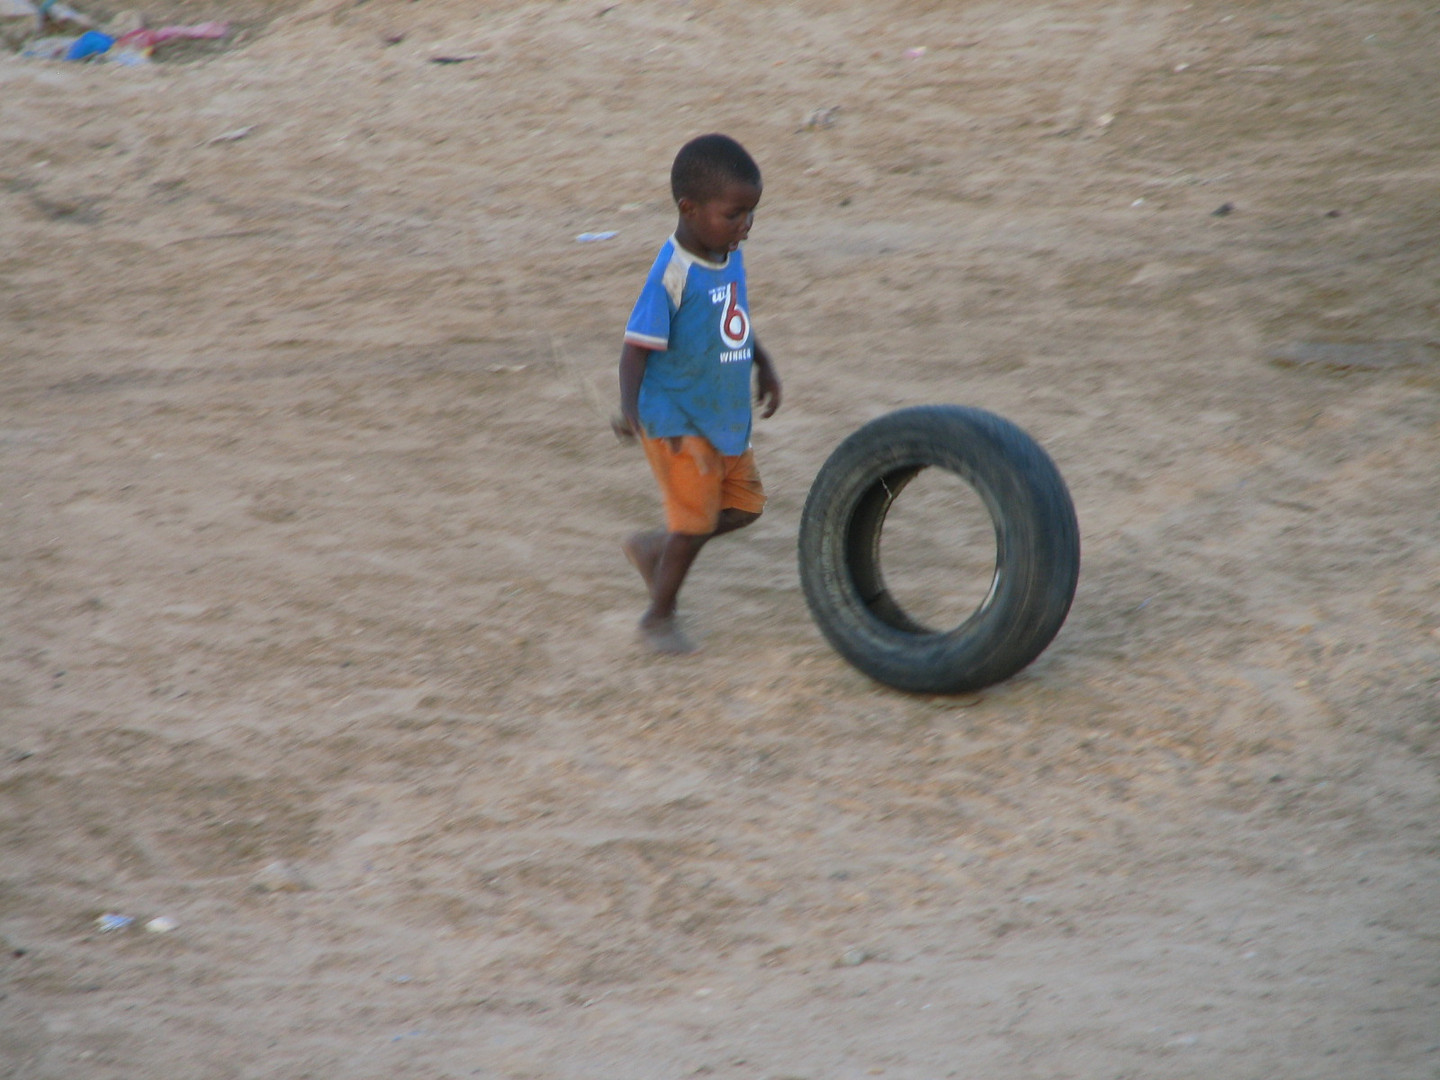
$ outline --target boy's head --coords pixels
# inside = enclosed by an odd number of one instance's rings
[[[675,235],[681,245],[696,255],[722,263],[748,236],[762,191],[760,171],[752,157],[732,138],[717,133],[698,137],[683,146],[675,158],[671,173],[672,190],[680,216]]]
[[[672,195],[677,204],[683,199],[703,203],[719,196],[727,186],[737,182],[760,188],[762,183],[759,167],[747,151],[734,138],[718,133],[699,136],[684,145],[676,155],[671,172]]]

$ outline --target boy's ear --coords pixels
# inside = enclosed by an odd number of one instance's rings
[[[698,205],[695,200],[687,196],[682,196],[677,201],[677,207],[679,212],[682,217],[688,217],[694,213]]]

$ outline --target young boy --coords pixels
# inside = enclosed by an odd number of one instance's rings
[[[708,539],[752,524],[763,511],[765,496],[750,446],[752,367],[756,376],[756,397],[768,419],[780,405],[781,384],[770,358],[755,337],[750,324],[741,245],[749,233],[763,188],[759,167],[739,143],[723,134],[699,136],[681,148],[672,165],[671,185],[679,216],[675,232],[660,250],[627,325],[619,367],[621,416],[615,421],[618,434],[639,437],[660,488],[665,512],[666,529],[635,533],[624,544],[624,552],[646,582],[651,601],[639,624],[643,640],[655,651],[674,655],[695,651],[676,621],[677,596],[692,562]]]

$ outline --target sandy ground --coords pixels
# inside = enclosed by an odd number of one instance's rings
[[[1440,149],[1434,5],[1406,0],[788,4],[655,0],[327,2],[313,7],[170,5],[151,18],[236,17],[241,39],[140,70],[0,59],[0,945],[0,1075],[24,1078],[728,1078],[1440,1078],[1440,304]],[[834,444],[871,416],[926,401],[977,404],[1011,417],[1046,445],[1072,487],[1086,558],[1073,614],[1049,651],[1011,682],[965,698],[914,698],[871,684],[825,646],[799,593],[794,540],[807,485]],[[684,600],[702,654],[679,662],[645,655],[632,634],[644,597],[617,543],[657,514],[644,462],[606,429],[621,327],[655,249],[674,223],[665,178],[680,141],[719,128],[751,146],[767,185],[748,253],[755,322],[787,381],[786,405],[756,436],[772,508],[757,526],[704,552]],[[105,912],[133,915],[129,930],[97,932]]]

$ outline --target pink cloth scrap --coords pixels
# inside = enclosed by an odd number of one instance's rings
[[[229,23],[213,21],[189,25],[176,25],[155,29],[141,28],[125,34],[116,41],[116,46],[145,50],[149,50],[169,41],[181,39],[203,40],[223,38],[229,33]]]

